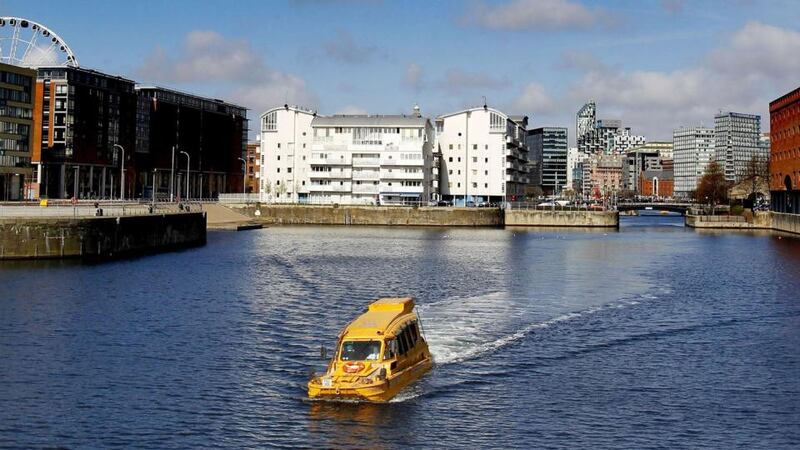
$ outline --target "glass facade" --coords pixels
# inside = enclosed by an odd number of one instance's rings
[[[528,142],[532,155],[541,156],[541,184],[543,191],[547,194],[558,194],[563,188],[567,181],[567,128],[559,127],[543,127],[528,131]]]

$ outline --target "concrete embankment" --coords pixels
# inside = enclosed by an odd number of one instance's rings
[[[377,225],[442,226],[503,226],[501,210],[495,208],[459,208],[437,207],[405,207],[371,206],[270,205],[234,207],[234,210],[265,224],[296,225],[300,224],[321,225]]]
[[[0,218],[0,259],[33,259],[77,257],[91,259],[100,259],[155,252],[202,245],[206,244],[206,213],[183,213],[112,217],[64,218],[55,217],[21,218]]]
[[[565,211],[557,210],[553,211],[516,209],[516,210],[505,210],[505,226],[529,226],[552,227],[599,227],[614,228],[619,226],[619,214],[614,211],[584,211],[586,210]]]
[[[326,225],[432,226],[465,227],[533,226],[552,227],[617,227],[619,223],[618,213],[614,212],[570,211],[503,210],[496,208],[409,207],[373,206],[331,206],[309,205],[241,205],[232,209],[261,223],[268,224],[296,225],[301,224]]]
[[[731,216],[687,215],[685,219],[685,223],[687,227],[702,229],[728,229],[751,230],[772,230],[796,234],[800,234],[800,215],[771,212],[755,212],[752,217],[736,216]]]

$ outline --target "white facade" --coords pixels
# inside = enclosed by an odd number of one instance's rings
[[[715,160],[721,166],[727,181],[737,183],[742,179],[750,162],[754,158],[765,161],[769,158],[769,151],[760,145],[760,116],[730,112],[715,115]]]
[[[696,189],[698,181],[704,173],[709,163],[714,160],[714,129],[701,127],[675,129],[673,135],[674,183],[674,192],[677,197],[687,197]]]
[[[582,191],[583,167],[583,163],[587,160],[589,156],[578,149],[578,147],[569,147],[567,155],[567,175],[566,188],[572,189],[576,191]]]
[[[478,202],[485,201],[496,202],[523,198],[525,191],[525,186],[529,183],[527,171],[528,149],[525,142],[527,117],[511,117],[495,109],[486,107],[478,107],[441,116],[436,119],[437,149],[441,153],[440,186],[442,198],[464,206],[465,202]]]
[[[315,116],[313,111],[293,106],[285,106],[271,109],[261,115],[261,135],[260,200],[264,202],[298,203],[301,197],[308,197],[311,147],[312,143],[311,123]]]
[[[310,111],[289,107],[271,109],[262,115],[262,153],[266,154],[265,163],[262,167],[262,184],[269,185],[269,180],[286,187],[272,190],[271,196],[262,191],[262,201],[323,204],[393,204],[425,202],[435,199],[438,192],[437,173],[432,153],[434,133],[430,121],[415,114],[411,116],[376,116],[354,115],[317,116]],[[280,145],[264,144],[271,140]]]

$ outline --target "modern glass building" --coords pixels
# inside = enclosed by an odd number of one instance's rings
[[[30,182],[32,178],[31,153],[33,149],[34,121],[34,95],[36,72],[32,70],[5,64],[0,64],[0,200],[18,200],[24,198],[34,198],[34,193],[30,192]]]
[[[567,182],[567,128],[561,127],[542,127],[527,131],[527,137],[528,145],[532,150],[532,154],[541,154],[542,162],[541,166],[542,180],[541,185],[545,194],[559,194]]]

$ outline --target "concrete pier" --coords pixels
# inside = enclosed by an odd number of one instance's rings
[[[206,217],[204,212],[194,212],[112,217],[63,218],[59,217],[0,218],[0,260],[13,259],[77,258],[96,259],[114,258],[136,254],[158,252],[206,244]]]
[[[702,229],[728,229],[751,230],[771,230],[800,235],[800,215],[764,211],[754,213],[751,218],[743,216],[715,215],[687,215],[685,219],[685,225],[688,227]]]
[[[620,224],[617,212],[578,210],[574,211],[483,208],[425,207],[305,205],[271,205],[247,205],[231,206],[232,210],[259,223],[268,224],[296,225],[301,224],[328,225],[424,226],[475,227],[530,226],[555,227],[616,227]]]

